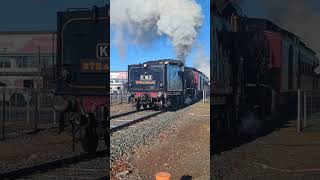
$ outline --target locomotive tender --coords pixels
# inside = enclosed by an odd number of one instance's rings
[[[108,109],[107,84],[109,76],[109,63],[110,59],[109,52],[109,46],[110,42],[109,37],[109,4],[104,7],[95,7],[92,9],[69,9],[63,12],[58,12],[57,45],[57,71],[55,96],[54,103],[54,107],[56,111],[60,112],[60,130],[63,130],[65,121],[72,123],[72,130],[75,138],[81,142],[82,150],[86,152],[92,152],[96,151],[99,139],[108,141],[107,125]]]
[[[296,107],[297,94],[298,90],[309,91],[319,90],[319,76],[313,71],[319,64],[316,53],[306,46],[299,37],[281,28],[270,21],[265,19],[251,18],[244,17],[238,6],[230,1],[222,0],[214,1],[212,14],[213,26],[211,30],[213,45],[211,50],[212,54],[213,63],[211,63],[212,74],[213,100],[212,102],[215,118],[213,122],[214,129],[214,135],[217,136],[232,132],[238,131],[245,118],[251,115],[255,117],[255,121],[259,121],[260,127],[255,129],[255,132],[246,132],[249,133],[258,133],[268,118],[277,111],[288,112],[293,115]]]
[[[149,61],[142,64],[128,65],[128,91],[131,93],[129,99],[134,104],[136,109],[140,111],[141,105],[144,109],[151,108],[156,108],[163,109],[173,107],[177,107],[181,105],[195,100],[201,96],[203,90],[207,90],[209,85],[209,80],[203,73],[193,68],[186,67],[180,60],[163,59],[156,61]]]

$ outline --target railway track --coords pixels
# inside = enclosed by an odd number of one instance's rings
[[[66,179],[109,179],[108,172],[109,162],[106,157],[109,151],[107,150],[100,150],[93,154],[81,154],[53,161],[35,165],[7,172],[0,174],[0,179]],[[164,111],[148,111],[131,111],[124,113],[111,116],[110,125],[110,133],[112,133],[142,121],[149,119],[158,115],[164,113]]]
[[[123,113],[116,114],[111,116],[110,119],[114,119],[118,118],[132,114],[139,112],[140,111],[134,110],[132,111],[131,111]]]
[[[165,112],[163,111],[150,111],[146,110],[148,111],[132,111],[125,113],[117,115],[115,115],[111,117],[110,126],[110,133],[112,133],[122,129],[126,127],[128,127],[139,122],[146,120],[161,114]]]
[[[52,179],[108,179],[108,172],[109,162],[106,157],[109,151],[107,150],[101,150],[93,154],[81,154],[70,157],[65,158],[28,167],[0,174],[0,179]]]

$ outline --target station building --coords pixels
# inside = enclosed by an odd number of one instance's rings
[[[52,81],[54,78],[54,67],[56,55],[56,33],[48,31],[11,31],[7,32],[0,32],[0,81],[4,82],[8,88],[18,88],[29,87],[38,88],[36,87],[44,88],[48,88],[52,87]]]
[[[127,71],[111,71],[110,74],[110,94],[118,92],[120,90],[126,91],[126,86],[128,79],[128,75]]]

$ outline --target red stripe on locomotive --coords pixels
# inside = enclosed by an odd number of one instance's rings
[[[135,97],[140,97],[145,94],[149,94],[147,95],[152,98],[157,98],[158,96],[158,92],[135,92]]]
[[[107,97],[91,96],[83,96],[85,97],[81,97],[82,106],[85,112],[89,113],[93,113],[97,107],[103,106],[107,104],[107,99],[108,101]]]

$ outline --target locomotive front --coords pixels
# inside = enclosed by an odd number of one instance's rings
[[[143,64],[129,65],[128,68],[128,91],[130,92],[129,101],[134,104],[135,108],[140,111],[141,106],[145,109],[150,108],[157,109],[161,109],[166,108],[175,104],[180,100],[183,94],[183,76],[182,78],[183,70],[183,63],[179,61],[175,60],[161,60],[157,61],[150,61]]]
[[[54,104],[54,108],[60,113],[60,131],[64,130],[64,125],[66,121],[71,123],[72,127],[72,131],[76,139],[80,140],[82,149],[86,152],[92,152],[96,151],[99,139],[104,140],[107,142],[108,138],[106,130],[107,128],[108,107],[107,86],[109,75],[109,63],[110,59],[109,52],[109,6],[104,7],[94,7],[92,10],[88,9],[69,9],[64,12],[58,12],[58,17],[57,62],[57,67],[56,88]]]

